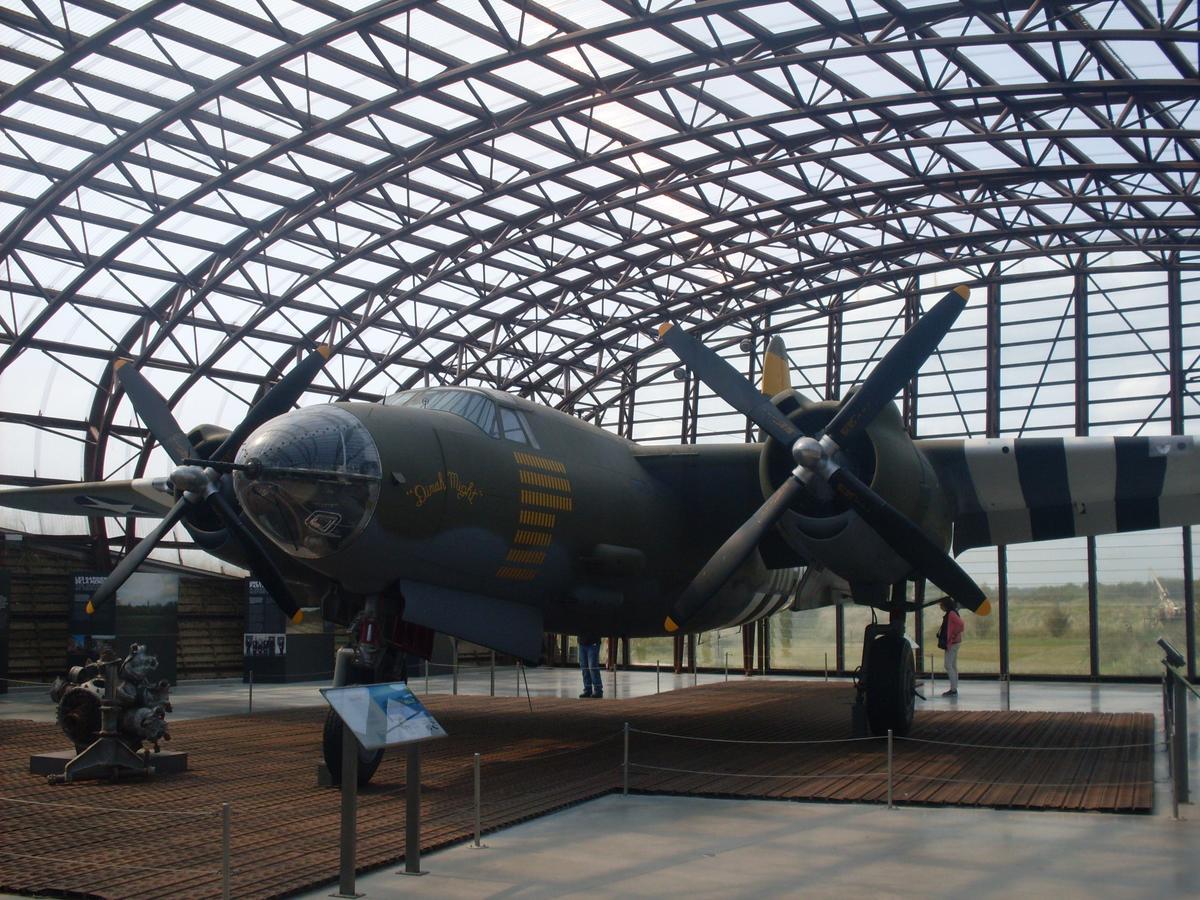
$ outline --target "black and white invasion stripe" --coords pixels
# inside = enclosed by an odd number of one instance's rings
[[[956,554],[967,548],[1159,528],[1200,522],[1200,455],[1191,436],[1151,437],[1006,438],[961,441],[937,440],[917,442],[935,469],[943,489],[951,495],[955,521],[954,548]]]
[[[767,572],[768,577],[761,590],[755,592],[751,601],[743,610],[741,614],[725,627],[739,626],[771,615],[790,603],[798,586],[803,570],[796,568],[773,569]]]

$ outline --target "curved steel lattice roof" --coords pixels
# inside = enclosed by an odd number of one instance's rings
[[[463,381],[513,390],[609,424],[633,386],[670,378],[672,363],[654,347],[654,326],[668,315],[710,332],[732,350],[739,337],[823,318],[834,302],[845,308],[894,300],[912,280],[1001,279],[1033,258],[1052,273],[1107,259],[1129,271],[1189,267],[1196,262],[1200,164],[1197,4],[969,2],[652,2],[623,0],[386,2],[361,7],[322,1],[154,2],[132,10],[101,0],[30,3],[1,11],[0,186],[0,373],[5,482],[165,472],[110,374],[114,358],[131,356],[169,398],[182,422],[236,422],[257,390],[315,342],[330,341],[338,354],[310,398],[375,398],[413,384]]]

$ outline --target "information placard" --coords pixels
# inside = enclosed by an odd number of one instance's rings
[[[364,749],[370,750],[444,737],[446,732],[403,682],[319,689],[321,694],[345,724],[353,732]]]

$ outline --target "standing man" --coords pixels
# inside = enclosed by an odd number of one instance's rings
[[[578,639],[579,649],[578,653],[584,689],[579,698],[603,698],[603,689],[599,666],[599,654],[600,638],[589,634],[580,634]]]
[[[951,686],[941,696],[957,697],[958,678],[957,657],[965,626],[963,621],[957,610],[957,605],[951,598],[947,597],[941,601],[940,605],[945,614],[937,636],[939,648],[944,650],[945,669]]]

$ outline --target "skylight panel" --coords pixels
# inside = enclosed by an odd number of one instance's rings
[[[649,27],[632,32],[617,34],[609,39],[610,43],[624,50],[638,60],[653,63],[685,56],[686,52],[681,45]]]
[[[548,58],[573,69],[585,76],[585,80],[590,81],[597,77],[603,78],[630,69],[629,64],[621,61],[615,57],[591,45],[569,46],[549,53]]]
[[[406,26],[413,35],[418,35],[422,41],[458,58],[467,63],[476,63],[494,56],[503,50],[499,38],[485,39],[468,32],[430,12],[420,7],[412,8],[410,23]],[[432,5],[427,8],[434,11],[439,10],[439,5]],[[490,20],[486,19],[482,20],[490,27]]]
[[[394,108],[398,113],[429,124],[434,128],[449,131],[473,121],[469,115],[425,96],[414,96],[398,104]]]
[[[526,60],[519,61],[493,69],[496,75],[526,89],[545,96],[576,86],[576,82],[558,74],[538,63]]]

